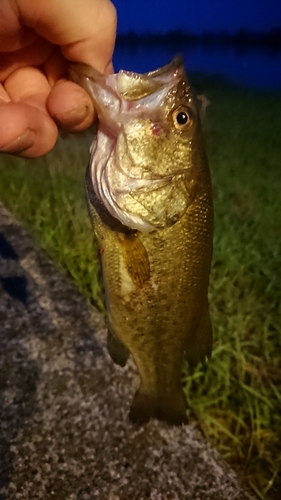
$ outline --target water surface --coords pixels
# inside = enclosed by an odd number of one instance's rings
[[[142,73],[151,70],[155,69],[166,64],[179,52],[183,55],[187,71],[190,72],[199,71],[204,73],[209,76],[214,75],[218,75],[231,82],[246,87],[268,90],[281,90],[281,51],[276,53],[261,49],[237,49],[231,46],[215,45],[209,45],[202,43],[192,43],[180,45],[174,43],[168,44],[150,44],[138,42],[140,43],[130,45],[128,44],[117,44],[114,59],[115,70],[124,69],[130,70]]]

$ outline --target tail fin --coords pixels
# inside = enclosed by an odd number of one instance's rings
[[[155,418],[159,420],[164,421],[172,425],[178,425],[185,424],[188,422],[186,414],[186,401],[182,389],[180,388],[171,395],[147,394],[143,392],[141,386],[135,395],[131,407],[129,416],[132,422],[138,424],[142,424],[148,422],[151,418]]]

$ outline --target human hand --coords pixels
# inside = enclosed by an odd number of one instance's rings
[[[58,134],[58,127],[70,132],[79,132],[89,127],[94,119],[95,113],[91,99],[83,89],[67,79],[67,67],[70,60],[89,64],[101,72],[108,73],[113,72],[111,60],[115,42],[116,24],[116,16],[115,9],[110,0],[29,0],[1,0],[0,31],[0,151],[31,158],[42,156],[51,150],[55,144]]]

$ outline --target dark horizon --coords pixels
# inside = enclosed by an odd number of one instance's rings
[[[135,43],[143,42],[148,43],[157,43],[161,42],[165,43],[182,42],[200,42],[212,44],[231,44],[243,47],[262,47],[270,49],[272,51],[277,50],[281,50],[281,26],[277,26],[265,31],[256,31],[244,29],[237,29],[233,34],[225,30],[215,31],[207,30],[202,33],[195,33],[189,30],[175,29],[171,29],[158,33],[147,30],[141,33],[131,30],[121,33],[117,33],[117,43],[129,42],[134,44]]]
[[[215,30],[207,29],[199,33],[188,29],[176,28],[170,28],[163,31],[163,30],[157,32],[146,29],[141,32],[139,30],[138,32],[130,29],[121,32],[117,30],[117,36],[126,36],[131,33],[133,33],[138,37],[146,36],[148,34],[155,36],[164,36],[170,33],[178,33],[197,37],[201,37],[207,34],[211,34],[215,36],[219,36],[222,34],[226,34],[230,37],[236,36],[239,32],[245,32],[254,35],[266,35],[273,32],[281,32],[281,25],[278,24],[266,30],[256,30],[243,28],[239,28],[234,31],[224,30],[225,29]]]

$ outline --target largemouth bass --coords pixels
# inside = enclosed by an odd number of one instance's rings
[[[98,131],[91,147],[91,158],[86,177],[88,200],[95,232],[99,243],[106,300],[108,335],[108,349],[113,361],[124,367],[131,352],[139,373],[141,382],[131,407],[130,416],[133,422],[143,423],[154,417],[172,424],[186,423],[186,403],[181,384],[181,374],[183,359],[194,365],[210,356],[212,345],[212,332],[207,295],[212,251],[213,217],[211,182],[200,122],[197,98],[188,81],[181,58],[176,58],[167,66],[145,74],[122,71],[113,75],[103,75],[88,66],[76,64],[71,67],[71,78],[84,87],[91,95],[98,113]]]

